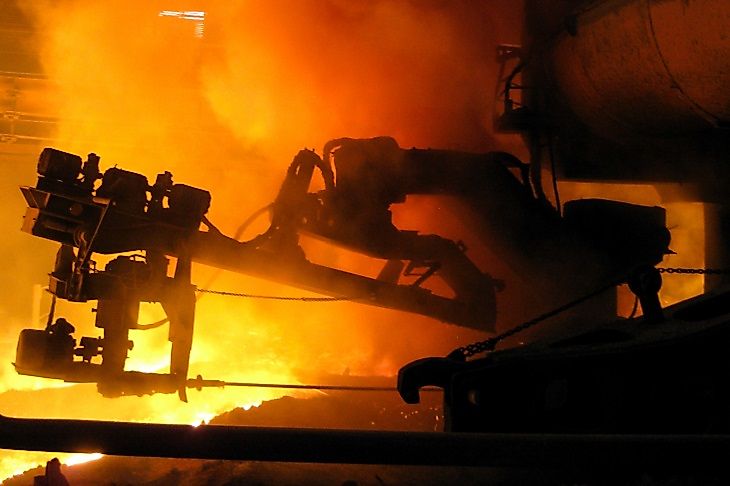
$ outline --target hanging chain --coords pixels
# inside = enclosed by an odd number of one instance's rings
[[[233,292],[207,289],[196,289],[196,292],[224,296],[244,298],[261,299],[268,300],[289,301],[312,302],[326,302],[349,301],[357,299],[356,297],[303,297],[287,296],[265,295]]]
[[[523,323],[515,327],[495,336],[482,341],[475,342],[453,350],[449,355],[451,358],[463,360],[473,356],[484,352],[493,351],[498,344],[505,339],[534,326],[550,318],[584,302],[589,299],[596,296],[612,287],[624,283],[625,279],[615,281],[608,285],[600,288],[593,292]],[[657,267],[658,273],[692,275],[721,275],[730,274],[730,269],[693,268],[675,267]]]
[[[462,360],[483,352],[494,350],[497,344],[503,340],[534,326],[546,320],[586,301],[624,282],[625,278],[615,280],[597,289],[592,292],[536,317],[495,336],[482,341],[472,343],[454,350],[448,355],[451,358]]]
[[[568,310],[612,288],[625,282],[626,278],[622,278],[597,289],[590,293],[518,325],[502,333],[482,341],[475,342],[455,349],[450,353],[449,357],[462,360],[484,352],[493,351],[501,341],[532,327],[552,317]],[[196,292],[223,296],[258,299],[284,301],[315,302],[332,302],[357,300],[359,298],[350,296],[336,297],[304,297],[264,295],[224,291],[208,289],[196,289]],[[677,267],[661,267],[656,269],[661,273],[671,274],[700,275],[706,274],[713,275],[730,274],[730,269],[691,268]]]
[[[661,273],[674,274],[695,274],[699,275],[702,274],[717,275],[726,274],[730,274],[730,269],[721,269],[699,268],[689,268],[677,267],[669,268],[661,267],[656,269]]]
[[[270,300],[310,302],[327,302],[350,301],[357,300],[358,297],[347,296],[337,297],[307,297],[264,295],[207,289],[198,288],[195,292],[223,296]],[[606,290],[612,286],[622,283],[622,281],[608,286],[559,308],[519,325],[500,335],[489,339],[483,342],[494,340],[500,341],[533,326],[542,321],[556,314],[564,311]],[[730,269],[720,269],[686,268],[679,267],[669,268],[662,267],[657,269],[660,273],[675,274],[730,274]],[[468,356],[492,349],[491,347],[478,346],[476,349],[481,349],[468,355]],[[475,349],[475,345],[481,343],[474,343],[458,349]]]

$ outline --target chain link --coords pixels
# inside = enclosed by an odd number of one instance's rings
[[[730,269],[721,269],[699,268],[670,267],[670,268],[661,267],[656,269],[661,273],[674,274],[708,274],[713,275],[730,274]]]
[[[607,290],[612,287],[623,283],[626,279],[621,279],[616,281],[609,285],[601,288],[585,296],[523,323],[503,333],[485,340],[472,343],[456,349],[449,354],[450,357],[458,359],[466,359],[480,353],[494,350],[499,343],[503,340],[538,324],[549,318],[565,311]],[[719,275],[730,274],[730,269],[693,268],[675,267],[661,267],[656,269],[661,273],[672,274],[697,275]]]
[[[521,324],[503,333],[485,340],[472,343],[456,349],[449,354],[450,357],[465,359],[481,353],[494,350],[501,341],[538,324],[549,318],[561,313],[625,281],[625,279],[620,279],[591,293]],[[357,300],[357,297],[301,297],[266,295],[232,292],[208,289],[196,289],[196,292],[224,296],[258,299],[285,301],[314,302],[332,302]],[[656,269],[661,273],[676,274],[697,275],[708,274],[713,275],[730,274],[730,269],[691,268],[675,267],[661,267]]]
[[[327,302],[348,301],[355,300],[355,297],[302,297],[286,296],[264,295],[232,292],[208,289],[196,289],[196,292],[224,296],[258,299],[285,301],[316,302]]]
[[[626,278],[621,278],[599,288],[590,293],[583,296],[516,326],[500,334],[482,341],[472,343],[454,350],[448,356],[457,359],[466,359],[482,352],[494,350],[497,344],[505,339],[521,332],[586,301],[624,282]]]

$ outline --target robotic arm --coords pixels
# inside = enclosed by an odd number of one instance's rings
[[[297,154],[275,199],[270,230],[248,242],[240,242],[215,231],[205,217],[211,199],[208,191],[172,182],[172,175],[165,171],[151,186],[143,175],[115,168],[99,172],[99,158],[92,153],[84,163],[79,156],[47,148],[39,159],[37,185],[20,188],[28,204],[23,231],[61,244],[54,270],[50,275],[49,291],[56,297],[75,302],[98,301],[96,325],[104,331],[101,339],[85,337],[69,346],[59,353],[55,336],[50,330],[25,329],[21,334],[15,366],[19,373],[78,382],[96,382],[101,393],[108,396],[177,391],[183,400],[194,324],[195,289],[190,280],[190,265],[196,262],[268,279],[353,301],[425,315],[458,325],[487,330],[495,324],[495,289],[499,285],[470,261],[459,244],[438,236],[398,230],[391,222],[389,206],[413,192],[413,187],[398,187],[409,179],[404,173],[393,179],[382,169],[403,152],[392,139],[382,138],[362,141],[342,139],[328,144],[324,160],[307,149]],[[124,364],[132,344],[128,337],[129,329],[136,329],[140,302],[161,302],[169,318],[172,348],[169,374],[153,374],[124,371]],[[300,233],[310,233],[372,257],[385,259],[387,263],[376,279],[309,262],[298,243]],[[454,290],[454,298],[437,295],[420,284],[437,274]],[[96,268],[92,253],[115,254],[141,250],[143,257],[118,256],[101,269]],[[325,178],[325,191],[309,194],[308,189],[316,168]],[[167,275],[168,256],[178,258],[173,277]],[[401,283],[402,278],[415,275],[417,269],[426,269],[410,283]],[[329,162],[334,148],[337,180]],[[210,231],[199,231],[202,222]]]

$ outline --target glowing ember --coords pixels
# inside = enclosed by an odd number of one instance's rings
[[[60,461],[62,462],[60,463],[70,466],[87,463],[102,458],[104,454],[96,453],[90,454],[73,454]]]

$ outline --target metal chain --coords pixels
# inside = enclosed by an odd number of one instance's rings
[[[503,340],[538,324],[549,318],[565,311],[611,288],[624,282],[626,278],[616,281],[589,294],[530,320],[523,323],[496,336],[458,348],[452,351],[448,356],[457,359],[466,359],[480,353],[494,350],[497,345]],[[730,274],[730,269],[693,268],[675,267],[661,267],[656,269],[661,273],[694,275],[705,274],[715,275],[726,274]]]
[[[348,301],[355,300],[357,297],[302,297],[286,296],[264,295],[232,292],[208,289],[196,289],[196,292],[224,296],[259,299],[286,301],[315,302],[327,302]]]
[[[730,274],[730,269],[722,269],[700,268],[694,268],[672,267],[668,268],[664,267],[656,268],[660,273],[675,274],[706,274],[715,275],[726,274]]]
[[[538,324],[549,318],[559,314],[592,298],[625,281],[625,278],[614,281],[597,289],[592,292],[536,317],[493,337],[458,348],[452,351],[448,356],[455,359],[465,359],[480,353],[494,350],[497,344],[503,340]]]
[[[593,292],[518,325],[500,334],[482,341],[475,342],[453,350],[448,356],[458,359],[465,359],[484,352],[493,350],[501,341],[532,327],[550,318],[584,302],[609,289],[624,282],[624,277],[598,289]],[[313,302],[332,302],[357,300],[357,297],[297,297],[253,294],[223,291],[208,289],[196,289],[196,292],[217,295],[234,297],[286,301]],[[697,275],[702,274],[730,274],[730,269],[691,268],[675,267],[662,267],[657,269],[660,273]]]

